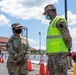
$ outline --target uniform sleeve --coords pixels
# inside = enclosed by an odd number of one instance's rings
[[[29,44],[27,40],[27,46],[26,44],[27,48],[26,46],[27,52],[27,54],[30,54]]]
[[[26,44],[24,48],[25,48],[25,56],[22,58],[27,59],[28,59],[30,52],[28,40],[26,40]]]
[[[6,45],[7,50],[9,54],[14,55],[16,53],[13,49],[13,47],[12,43],[11,38],[10,38]]]
[[[61,21],[58,21],[57,26],[56,24],[57,27],[60,31],[62,35],[63,40],[64,40],[66,45],[68,49],[68,51],[71,50],[72,46],[72,39],[69,32],[67,25],[68,24],[63,21],[63,20],[59,20]]]

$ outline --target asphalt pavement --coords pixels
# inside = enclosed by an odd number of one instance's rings
[[[1,63],[0,61],[0,75],[8,75],[8,73],[6,65],[6,59],[4,59],[4,63]],[[33,68],[33,71],[29,71],[29,75],[38,75],[39,73],[39,65],[35,65],[33,64],[31,65],[35,67],[31,67]]]
[[[0,61],[0,75],[8,75],[8,72],[6,66],[6,59],[4,59],[4,63],[1,63]],[[33,68],[34,71],[29,71],[29,75],[38,75],[39,73],[39,65],[35,64],[32,64]],[[72,69],[68,71],[68,75],[73,75],[73,67]]]

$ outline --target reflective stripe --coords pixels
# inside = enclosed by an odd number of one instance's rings
[[[31,60],[28,60],[29,63]]]
[[[32,61],[30,60],[32,59],[28,58],[28,62]]]
[[[42,64],[44,64],[44,62],[39,63]]]
[[[61,18],[59,16],[55,16],[57,17],[55,18],[53,23],[52,24],[52,28],[54,28],[57,21],[57,18]]]
[[[47,36],[47,39],[54,38],[62,38],[61,35],[57,35],[53,36]]]
[[[44,64],[44,60],[41,60],[40,64]]]

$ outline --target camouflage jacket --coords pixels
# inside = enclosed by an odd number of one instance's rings
[[[25,61],[28,57],[29,52],[30,54],[29,46],[28,42],[26,38],[22,36],[17,37],[15,35],[11,36],[11,37],[7,43],[6,45],[9,56],[7,62],[12,62],[16,63],[20,61],[21,59],[25,59]]]

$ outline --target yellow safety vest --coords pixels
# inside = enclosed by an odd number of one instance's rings
[[[46,43],[46,53],[51,53],[64,52],[68,52],[68,48],[67,48],[65,43],[63,39],[62,38],[61,33],[57,27],[56,26],[57,22],[60,20],[64,20],[65,22],[67,21],[63,18],[59,16],[56,16],[55,18],[51,23],[49,27],[47,32]]]

